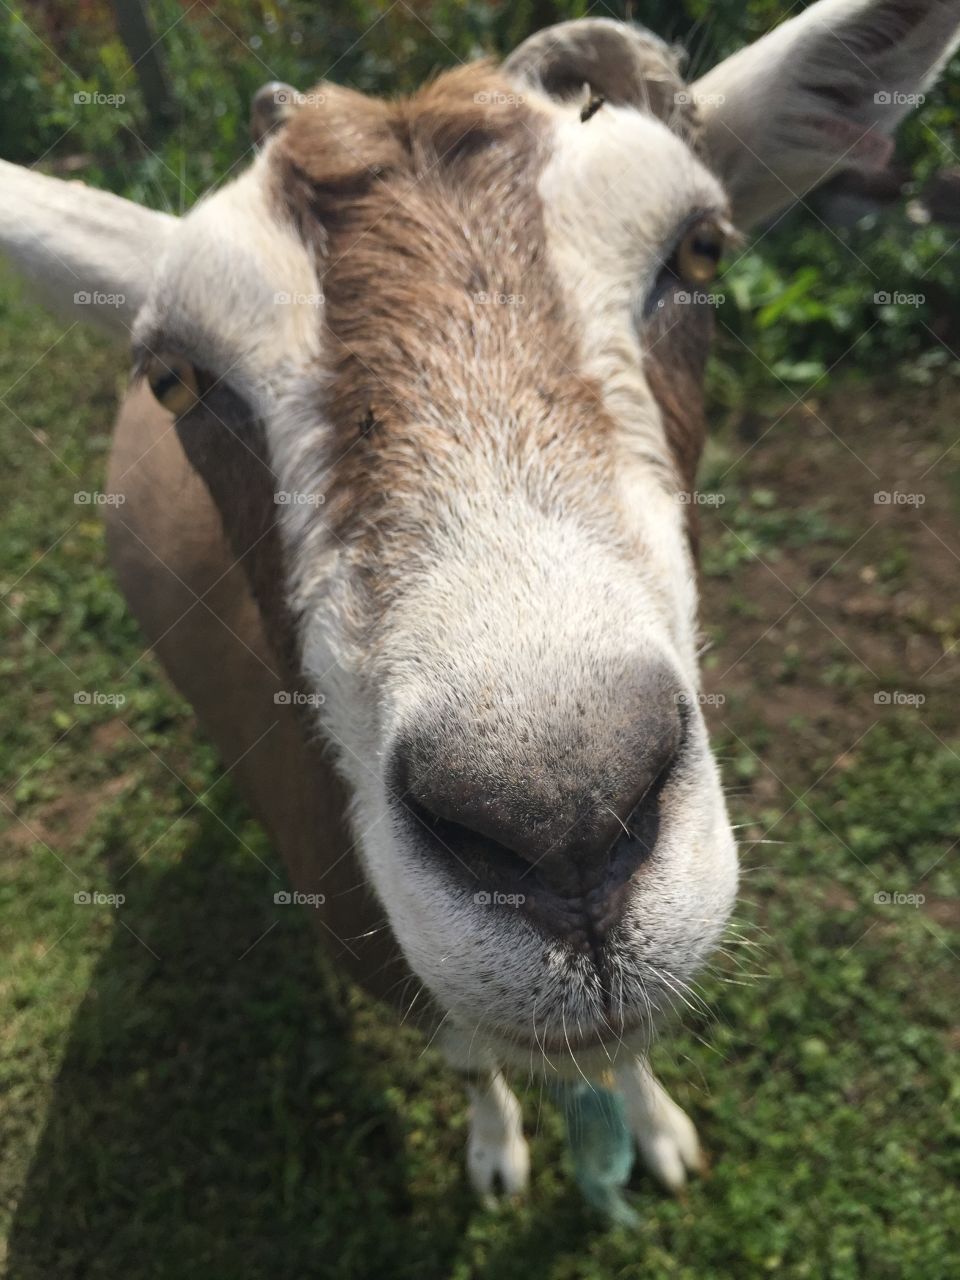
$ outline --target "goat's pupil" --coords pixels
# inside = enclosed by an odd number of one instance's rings
[[[157,398],[161,400],[172,390],[176,387],[183,385],[182,380],[176,372],[171,371],[153,380],[152,388]]]

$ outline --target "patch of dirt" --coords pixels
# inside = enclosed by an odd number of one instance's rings
[[[839,884],[826,881],[823,885],[823,902],[825,906],[833,910],[849,912],[857,911],[861,904],[849,891]]]
[[[132,735],[121,720],[118,718],[105,721],[94,726],[90,735],[90,744],[93,753],[105,755],[117,748],[129,744]]]
[[[850,388],[808,405],[798,404],[756,443],[729,442],[730,470],[724,482],[739,488],[742,498],[701,512],[701,543],[707,563],[711,545],[720,546],[732,527],[750,529],[750,493],[761,488],[775,495],[773,511],[816,514],[826,525],[824,536],[802,546],[774,547],[722,574],[702,577],[702,622],[715,641],[704,663],[704,690],[725,700],[706,709],[714,734],[765,740],[764,765],[748,784],[753,799],[768,802],[783,790],[776,776],[815,780],[822,769],[851,767],[856,761],[858,739],[878,721],[914,713],[947,740],[956,736],[960,683],[960,536],[958,532],[960,437],[957,389],[951,386],[903,390],[890,394]]]
[[[120,775],[89,789],[64,791],[53,801],[34,809],[22,823],[13,817],[3,837],[13,849],[27,849],[39,839],[53,847],[67,847],[77,843],[83,838],[107,803],[123,792],[131,780],[128,775]]]
[[[945,928],[954,929],[960,928],[960,900],[954,898],[932,897],[928,895],[925,901],[919,908],[926,915]]]

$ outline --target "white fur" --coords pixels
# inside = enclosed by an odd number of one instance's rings
[[[186,216],[158,268],[155,284],[136,325],[135,338],[155,349],[159,345],[181,347],[202,367],[225,379],[263,415],[268,415],[296,372],[318,355],[322,295],[314,257],[290,224],[280,219],[269,189],[271,140],[258,155],[252,166],[229,184],[207,196]]]
[[[624,506],[637,542],[644,547],[644,567],[655,583],[655,599],[666,611],[663,620],[687,679],[696,684],[695,633],[696,597],[695,580],[677,488],[658,408],[643,375],[643,351],[634,316],[651,288],[683,220],[696,211],[725,215],[727,203],[723,189],[680,139],[660,122],[629,108],[604,107],[584,127],[575,108],[558,109],[552,151],[540,183],[550,255],[570,308],[578,316],[586,369],[605,389],[605,404],[620,426],[620,481]]]

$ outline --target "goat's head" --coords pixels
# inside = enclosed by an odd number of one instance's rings
[[[686,89],[672,53],[651,35],[605,20],[570,23],[535,36],[498,69],[484,63],[447,73],[411,99],[387,104],[325,83],[308,96],[277,88],[255,108],[263,145],[253,166],[172,227],[148,224],[159,265],[128,271],[137,368],[177,415],[182,444],[207,481],[279,642],[322,708],[318,723],[352,792],[355,834],[364,864],[408,960],[444,1010],[499,1042],[580,1048],[648,1027],[654,1011],[676,994],[719,938],[736,892],[736,851],[698,700],[695,567],[689,502],[702,438],[701,382],[710,329],[706,291],[729,227],[767,218],[841,164],[877,163],[905,96],[932,77],[952,38],[946,4],[823,2]],[[132,230],[124,249],[138,261],[153,252]]]

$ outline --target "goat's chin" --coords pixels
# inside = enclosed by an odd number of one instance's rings
[[[516,904],[490,902],[409,842],[387,838],[364,846],[365,861],[407,961],[448,1020],[470,1036],[478,1049],[505,1063],[548,1070],[601,1070],[623,1051],[643,1053],[665,1015],[696,1003],[687,986],[720,939],[732,909],[737,887],[737,850],[720,798],[719,807],[703,805],[692,821],[671,821],[656,854],[638,876],[622,918],[595,954],[576,949],[559,937],[546,936]]]
[[[610,1028],[599,1026],[588,1030],[584,1028],[578,1037],[575,1031],[569,1037],[549,1038],[529,1032],[526,1036],[492,1031],[482,1026],[474,1031],[468,1025],[464,1028],[467,1033],[473,1059],[479,1062],[482,1055],[504,1067],[528,1072],[532,1076],[549,1080],[586,1078],[596,1078],[613,1066],[637,1056],[646,1056],[656,1035],[656,1026],[643,1021],[616,1034]]]

